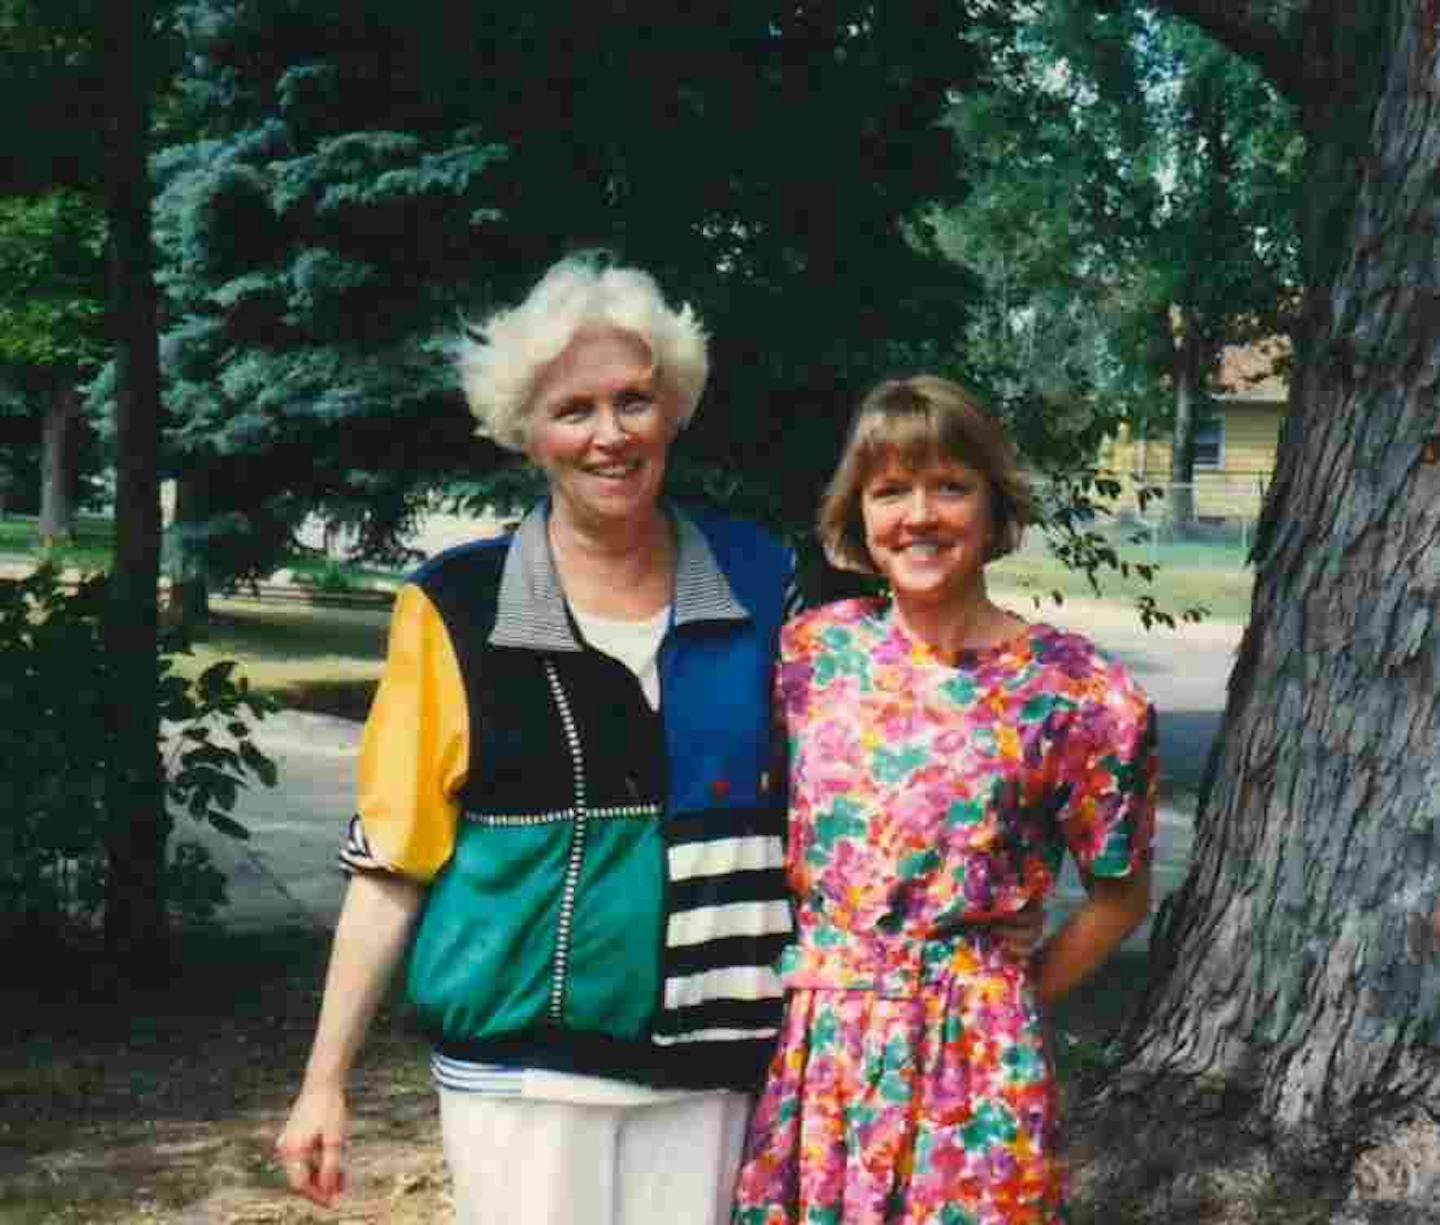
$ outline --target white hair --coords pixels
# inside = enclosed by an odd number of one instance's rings
[[[678,424],[684,426],[692,417],[708,377],[707,336],[689,305],[671,310],[651,275],[637,269],[598,266],[587,258],[569,257],[552,266],[518,306],[492,314],[460,340],[456,361],[467,402],[478,423],[476,431],[508,449],[522,451],[527,443],[532,394],[539,373],[566,350],[581,329],[611,328],[633,335],[649,348],[658,376],[678,397]]]

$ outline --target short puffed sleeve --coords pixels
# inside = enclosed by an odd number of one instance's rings
[[[469,736],[466,694],[455,652],[442,618],[423,590],[412,584],[400,590],[392,617],[385,666],[362,736],[357,775],[357,805],[341,851],[342,865],[351,870],[393,872],[424,884],[430,882],[449,859],[454,846],[459,807],[457,796],[469,769]]]
[[[1155,712],[1142,690],[1121,664],[1096,657],[1097,675],[1088,695],[1071,714],[1057,759],[1055,784],[1063,800],[1058,815],[1061,834],[1079,869],[1097,878],[1122,878],[1150,863],[1153,848],[1158,784]]]

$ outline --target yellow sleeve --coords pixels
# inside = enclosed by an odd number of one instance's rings
[[[469,734],[466,692],[452,644],[439,613],[419,586],[407,585],[399,592],[392,617],[385,668],[362,735],[358,769],[357,816],[374,865],[427,884],[451,858],[459,807],[456,798],[469,766]]]

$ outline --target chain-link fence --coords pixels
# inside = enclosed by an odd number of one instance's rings
[[[1111,510],[1118,522],[1145,534],[1151,552],[1158,558],[1161,554],[1177,550],[1202,557],[1208,552],[1217,554],[1217,560],[1242,564],[1248,556],[1268,483],[1268,476],[1206,473],[1189,483],[1143,483],[1131,477],[1121,477],[1123,492]],[[1143,499],[1140,489],[1151,491]]]
[[[1197,473],[1195,481],[1181,484],[1120,473],[1102,473],[1099,490],[1087,493],[1096,510],[1086,527],[1119,543],[1139,547],[1151,562],[1171,561],[1189,565],[1246,566],[1268,483],[1268,475],[1218,473]]]
[[[1051,596],[1104,598],[1130,603],[1150,601],[1172,614],[1196,607],[1221,620],[1242,621],[1248,614],[1253,577],[1249,559],[1264,495],[1264,483],[1254,477],[1203,479],[1184,485],[1147,481],[1107,473],[1078,492],[1073,485],[1037,488],[1040,504],[1051,518],[1049,529],[1028,532],[1022,550],[993,564],[989,575],[997,590],[1045,601]],[[1065,518],[1069,531],[1056,525]]]

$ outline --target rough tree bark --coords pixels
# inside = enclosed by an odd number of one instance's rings
[[[1258,543],[1256,591],[1198,821],[1192,870],[1160,922],[1154,948],[1159,975],[1132,1049],[1131,1073],[1220,1078],[1256,1091],[1261,1115],[1300,1141],[1339,1137],[1406,1102],[1440,1110],[1440,955],[1426,919],[1440,893],[1440,193],[1440,0],[1386,0],[1382,3],[1162,0],[1225,39],[1227,22],[1240,29],[1231,45],[1294,58],[1274,77],[1291,83],[1310,142],[1310,210],[1305,226],[1310,287],[1290,411]],[[1297,23],[1266,32],[1262,21],[1283,10]]]
[[[133,982],[163,978],[169,962],[163,870],[167,830],[158,746],[157,595],[160,530],[158,463],[160,404],[157,300],[150,233],[150,188],[146,159],[151,78],[147,66],[154,14],[153,0],[133,0],[105,7],[107,101],[106,203],[110,240],[110,302],[117,368],[115,549],[105,632],[112,677],[107,697],[112,750],[106,776],[107,874],[104,934],[109,959]]]

